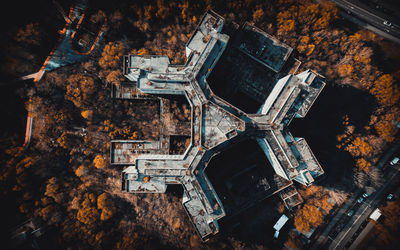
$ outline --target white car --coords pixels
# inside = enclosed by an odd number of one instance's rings
[[[389,27],[392,27],[394,25],[386,20],[382,23],[385,25]]]
[[[390,165],[394,165],[398,163],[399,163],[400,160],[399,157],[394,157],[390,163]]]

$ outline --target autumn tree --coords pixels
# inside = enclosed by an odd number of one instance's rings
[[[102,211],[101,212],[100,218],[102,221],[110,219],[114,214],[115,212],[115,208],[109,196],[105,193],[102,194],[97,197],[97,208]]]
[[[91,120],[91,119],[93,115],[93,110],[84,110],[81,112],[81,116],[86,119]]]
[[[385,74],[381,76],[374,82],[374,86],[371,89],[370,91],[377,99],[379,103],[385,106],[390,106],[395,104],[399,102],[400,96],[400,91],[397,85],[394,84],[394,80],[392,76],[389,74]]]
[[[92,77],[80,74],[74,74],[67,78],[67,81],[65,98],[73,102],[76,107],[81,108],[88,106],[91,101],[93,101],[93,95],[96,91],[94,80]]]
[[[29,168],[34,164],[37,159],[34,159],[36,158],[29,156],[27,156],[24,158],[15,165],[16,173],[19,174],[23,172],[24,170]]]
[[[323,215],[320,209],[310,204],[306,204],[295,214],[294,224],[297,230],[301,232],[310,232],[308,231],[312,228],[310,227],[316,227],[323,223]]]
[[[353,70],[353,66],[350,64],[342,64],[338,66],[338,72],[341,77],[351,76],[350,75],[352,74]]]
[[[395,139],[395,135],[397,131],[397,130],[393,123],[395,122],[391,121],[393,122],[387,121],[383,121],[379,122],[374,126],[379,136],[385,140],[387,142],[393,142]]]
[[[87,166],[86,168],[84,165],[80,165],[75,171],[75,175],[78,177],[80,177],[85,176],[88,172]]]
[[[290,7],[285,9],[278,13],[277,17],[278,33],[286,33],[294,31],[296,26],[306,32],[324,29],[329,25],[329,23],[338,18],[338,10],[336,6],[332,3],[328,1],[324,1],[320,3],[315,3],[311,1],[294,1]]]
[[[364,171],[365,173],[369,173],[369,170],[371,166],[371,163],[370,162],[363,158],[360,158],[356,160],[356,164],[359,170],[360,171]]]
[[[49,178],[47,186],[46,187],[45,195],[54,199],[55,202],[60,203],[63,201],[64,197],[63,192],[59,185],[59,180],[58,180],[54,177],[50,179]]]
[[[111,68],[118,68],[119,66],[122,62],[122,57],[124,53],[124,48],[122,44],[121,43],[117,43],[109,42],[104,48],[102,54],[102,56],[99,61],[99,65],[104,69]]]
[[[368,156],[371,154],[372,150],[372,146],[364,139],[360,137],[356,137],[345,149],[354,156]]]
[[[99,169],[101,169],[105,167],[106,166],[106,162],[103,156],[101,155],[96,155],[96,156],[93,161],[94,166]]]
[[[114,70],[110,72],[106,77],[106,81],[115,85],[120,85],[121,81],[124,79],[122,74],[121,71],[122,70]]]
[[[285,242],[285,246],[290,249],[301,249],[302,245],[300,240],[296,237],[296,235],[292,230],[290,233],[289,231],[289,236],[287,241]]]
[[[81,222],[88,225],[92,225],[98,218],[99,214],[98,211],[95,206],[96,200],[94,195],[86,193],[83,201],[77,213],[77,220]]]
[[[257,23],[263,19],[265,15],[264,10],[263,10],[261,5],[257,6],[256,10],[253,12],[252,19],[254,23]]]
[[[71,141],[67,133],[65,132],[63,132],[57,139],[57,144],[58,142],[59,146],[65,149],[69,149],[71,145]]]

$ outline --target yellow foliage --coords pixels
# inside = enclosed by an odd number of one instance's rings
[[[104,208],[104,210],[103,208],[100,216],[100,220],[105,221],[103,220],[107,220],[109,219],[113,216],[114,212],[108,208]]]
[[[306,36],[302,36],[300,40],[300,43],[303,44],[308,44],[310,40],[310,37]]]
[[[181,227],[181,223],[179,218],[175,218],[174,223],[173,221],[173,226],[172,226],[175,230],[180,228]]]
[[[102,193],[102,194],[98,196],[97,201],[97,208],[99,209],[103,209],[106,205],[107,199],[107,195],[106,193]]]
[[[394,126],[393,121],[382,121],[380,122],[379,122],[374,126],[379,136],[387,142],[393,142],[395,138],[396,131],[396,127]]]
[[[106,77],[106,80],[107,82],[112,83],[116,85],[119,85],[123,79],[123,74],[122,76],[121,70],[113,70],[115,71],[111,71]]]
[[[47,221],[49,219],[53,209],[55,208],[51,205],[49,205],[45,207],[40,210],[39,214],[41,218],[45,221]]]
[[[46,186],[46,188],[45,195],[54,199],[54,201],[58,203],[62,202],[63,198],[63,194],[58,183],[57,182],[56,178],[52,178],[50,179],[49,179],[48,183]]]
[[[97,209],[93,207],[83,207],[78,210],[77,217],[78,221],[88,225],[93,224],[97,219],[99,215]]]
[[[94,166],[99,169],[101,169],[105,167],[106,166],[106,162],[103,156],[102,155],[98,155],[94,158],[93,162]]]
[[[259,7],[254,11],[252,16],[253,20],[253,22],[257,22],[261,21],[265,14],[261,6],[257,6]]]
[[[394,85],[394,81],[393,77],[389,74],[385,74],[381,76],[374,82],[374,85],[370,91],[377,99],[379,103],[385,106],[390,106],[395,104],[399,102],[400,96],[400,91],[397,85]]]
[[[80,108],[84,106],[91,96],[95,91],[95,86],[94,79],[91,77],[79,74],[76,74],[72,75],[67,79],[68,83],[66,86],[66,91],[65,98],[68,100],[72,101],[76,107]]]
[[[149,54],[149,51],[147,49],[143,48],[141,50],[140,48],[137,52],[137,55],[145,55]]]
[[[354,61],[363,63],[363,64],[367,65],[371,62],[371,58],[369,57],[367,57],[363,55],[356,55],[353,57]]]
[[[357,137],[357,138],[353,140],[351,144],[349,144],[346,148],[346,150],[354,156],[369,156],[372,151],[372,146],[367,142],[363,139],[359,137]]]
[[[311,55],[315,48],[315,45],[313,44],[309,44],[308,46],[308,50],[306,54],[307,56]]]
[[[85,110],[81,112],[81,116],[86,119],[91,119],[93,112],[92,110]]]
[[[80,177],[86,175],[88,171],[86,167],[84,165],[80,165],[76,170],[75,172],[76,176]]]
[[[349,125],[349,119],[348,115],[345,115],[343,118],[342,125],[346,126]]]
[[[322,2],[318,4],[317,4],[310,1],[306,2],[288,2],[283,5],[292,5],[286,10],[278,13],[277,17],[278,31],[279,33],[293,31],[295,26],[300,26],[300,28],[318,30],[326,28],[330,23],[333,20],[337,19],[338,15],[337,16],[338,11],[335,5],[327,1]]]
[[[23,169],[29,168],[35,163],[35,159],[29,156],[28,156],[16,164],[16,173],[19,174],[23,172],[25,170]]]
[[[286,240],[285,244],[289,249],[301,249],[302,245],[300,240],[298,239],[293,231],[289,232],[289,237],[287,241]]]
[[[109,132],[109,136],[112,137],[126,138],[130,140],[132,140],[136,138],[137,133],[130,130],[132,129],[129,128],[126,128],[122,129],[117,129],[113,131]]]
[[[99,61],[99,65],[104,69],[109,68],[116,68],[120,65],[121,59],[124,53],[124,48],[122,44],[118,43],[109,42],[104,48],[102,54],[102,56]]]
[[[361,38],[361,37],[360,33],[356,33],[354,34],[349,36],[350,39],[356,40],[360,40]]]
[[[301,232],[307,232],[309,231],[311,227],[316,227],[323,223],[323,216],[321,212],[318,208],[314,206],[309,204],[305,204],[302,209],[299,210],[296,214],[294,220],[294,224],[297,230]]]
[[[64,132],[59,136],[61,137],[57,138],[57,143],[58,141],[59,146],[65,149],[69,148],[70,144],[70,141],[65,132]]]
[[[96,234],[96,241],[98,241],[98,242],[102,240],[105,235],[104,231],[100,231],[100,232]]]
[[[349,64],[342,64],[338,66],[338,71],[339,75],[343,77],[350,76],[353,71],[353,66]]]
[[[356,164],[359,170],[360,171],[364,171],[365,173],[369,173],[369,168],[371,167],[371,163],[364,159],[365,158],[359,158],[361,159],[357,159]]]
[[[110,219],[114,214],[115,208],[113,205],[113,204],[108,197],[106,193],[102,193],[104,194],[99,195],[97,199],[97,208],[101,210],[102,210],[101,213],[100,218],[102,221]]]

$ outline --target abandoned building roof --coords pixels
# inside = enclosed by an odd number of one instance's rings
[[[292,48],[281,42],[272,36],[246,22],[243,27],[241,31],[242,35],[239,47],[241,51],[247,54],[252,57],[257,61],[268,67],[274,71],[279,72],[290,55],[292,51]]]
[[[257,113],[251,114],[246,113],[215,95],[207,83],[207,79],[227,47],[229,36],[223,33],[224,18],[211,11],[207,11],[186,45],[187,61],[185,65],[171,65],[167,56],[150,56],[128,55],[124,57],[123,71],[126,78],[133,82],[131,86],[123,86],[113,90],[114,98],[131,99],[137,95],[134,89],[146,94],[167,95],[183,95],[189,103],[191,111],[190,130],[184,134],[190,136],[190,143],[184,154],[170,154],[168,150],[168,129],[165,129],[159,140],[151,141],[127,140],[112,140],[111,145],[111,163],[129,166],[122,171],[122,190],[133,193],[148,192],[165,192],[167,184],[182,184],[184,188],[183,205],[198,233],[205,240],[219,231],[218,220],[226,215],[223,204],[204,172],[212,157],[246,138],[255,138],[273,170],[272,174],[261,173],[258,169],[250,167],[234,175],[226,182],[231,183],[247,179],[249,184],[258,186],[255,192],[250,189],[234,190],[232,185],[231,194],[246,196],[245,192],[253,192],[249,197],[260,200],[273,194],[278,193],[288,207],[295,206],[301,202],[301,197],[292,184],[293,180],[305,185],[310,185],[315,178],[323,174],[323,170],[304,139],[293,137],[288,129],[288,125],[293,118],[304,117],[324,86],[323,78],[317,74],[308,70],[298,74],[284,76],[268,88],[266,97]],[[277,73],[281,70],[293,49],[246,22],[240,31],[244,40],[238,45],[242,53],[263,66],[266,71]],[[262,91],[263,87],[252,87],[249,81],[249,89]],[[160,104],[160,118],[165,116],[161,113],[166,112]],[[240,204],[247,204],[244,199]]]

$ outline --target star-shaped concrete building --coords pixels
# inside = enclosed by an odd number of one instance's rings
[[[191,108],[190,131],[185,132],[190,138],[190,144],[184,153],[179,155],[168,154],[168,137],[162,134],[159,141],[120,140],[111,140],[111,163],[128,166],[122,171],[122,191],[136,193],[164,193],[168,184],[180,184],[184,186],[183,205],[201,238],[205,240],[219,231],[218,220],[226,215],[223,203],[205,174],[205,170],[212,158],[232,145],[250,138],[256,140],[267,158],[270,165],[264,167],[273,168],[274,175],[268,176],[251,176],[257,183],[257,191],[260,197],[265,198],[278,193],[288,207],[293,207],[302,201],[293,184],[293,180],[307,186],[324,172],[304,139],[293,137],[287,128],[293,118],[304,117],[323,88],[325,84],[321,76],[309,70],[296,74],[299,62],[288,71],[283,70],[293,49],[248,23],[234,31],[241,34],[234,42],[223,32],[224,18],[211,11],[207,11],[186,45],[186,53],[187,61],[185,65],[171,65],[168,56],[150,56],[128,55],[124,57],[123,71],[126,78],[130,80],[132,85],[114,87],[113,93],[115,98],[130,99],[135,98],[128,89],[135,88],[143,93],[157,95],[181,95],[185,97]],[[269,79],[251,82],[252,77],[239,70],[223,72],[221,78],[237,77],[247,82],[236,80],[236,86],[257,100],[264,99],[257,112],[250,113],[245,112],[214,93],[207,80],[230,42],[237,53],[230,57],[242,56],[272,75]],[[239,173],[238,178],[246,178]]]

